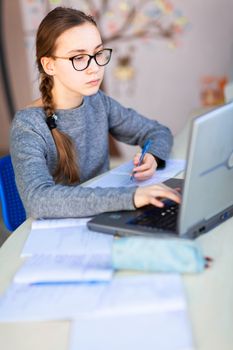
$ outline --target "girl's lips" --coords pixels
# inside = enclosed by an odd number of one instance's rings
[[[88,85],[95,86],[99,84],[100,80],[98,78],[97,80],[93,80],[87,83]]]

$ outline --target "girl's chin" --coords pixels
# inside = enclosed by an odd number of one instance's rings
[[[88,96],[92,95],[98,92],[99,88],[100,88],[100,84],[96,85],[98,86],[94,86],[87,88],[89,89],[85,89],[85,93],[84,91],[83,95]]]

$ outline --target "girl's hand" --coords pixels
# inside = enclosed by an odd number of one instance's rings
[[[134,195],[134,204],[136,208],[139,208],[146,205],[151,204],[158,207],[163,208],[164,204],[161,199],[169,199],[177,203],[181,203],[181,196],[177,189],[173,189],[161,183],[155,185],[143,187],[138,187]]]
[[[137,163],[138,165],[141,154],[142,153],[138,153],[134,156],[133,163],[134,161],[133,175],[135,179],[140,181],[149,179],[153,175],[156,170],[157,166],[157,163],[153,155],[149,153],[146,153],[140,166],[137,166]]]

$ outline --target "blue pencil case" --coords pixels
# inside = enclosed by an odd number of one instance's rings
[[[117,270],[132,270],[154,272],[183,273],[198,273],[203,271],[210,263],[212,259],[204,257],[200,248],[196,242],[184,239],[162,239],[142,237],[134,237],[127,237],[115,239],[113,245],[113,252],[112,256],[113,264],[113,268]]]

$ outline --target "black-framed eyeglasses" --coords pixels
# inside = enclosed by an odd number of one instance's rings
[[[112,50],[113,49],[108,48],[104,48],[93,55],[85,54],[79,54],[72,57],[68,57],[52,56],[53,58],[58,59],[67,59],[71,61],[74,69],[77,71],[81,71],[85,70],[89,66],[92,59],[94,59],[97,65],[102,66],[104,66],[108,64],[111,58]]]

